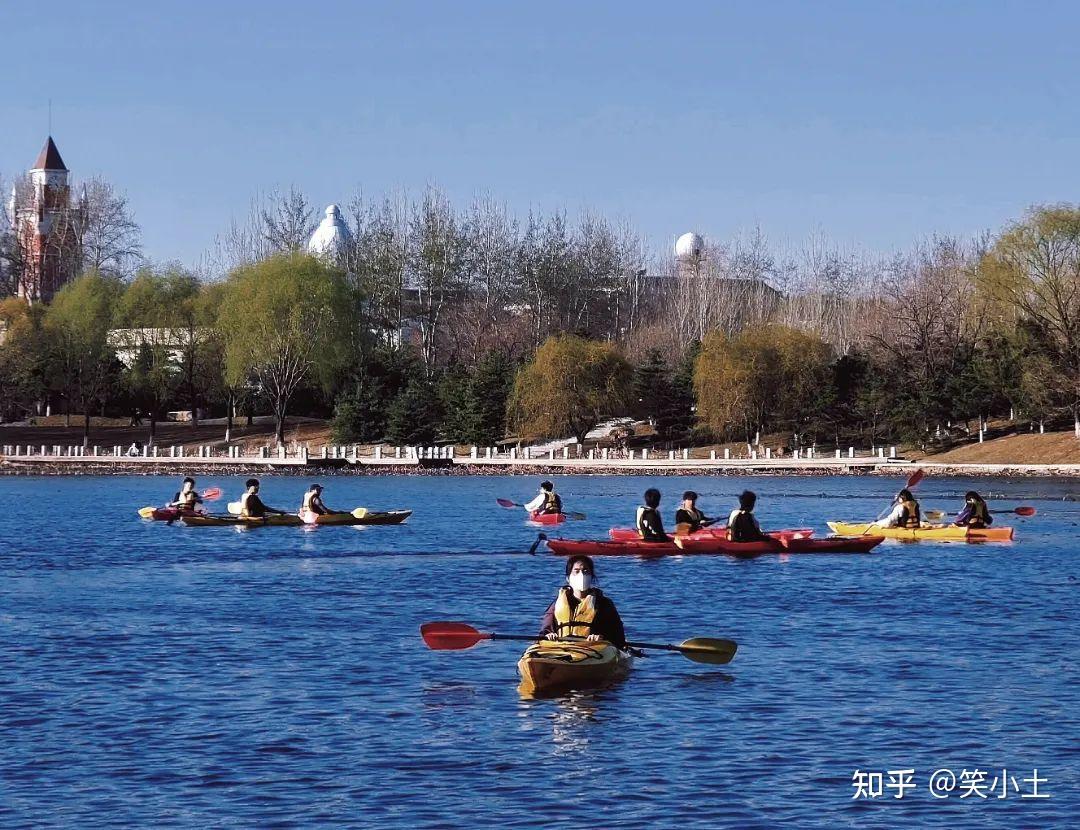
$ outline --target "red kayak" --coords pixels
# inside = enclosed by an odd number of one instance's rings
[[[678,546],[675,542],[648,542],[638,539],[622,541],[605,541],[550,539],[546,544],[553,554],[565,556],[580,554],[592,556],[618,556],[633,555],[647,557],[694,554],[719,554],[737,556],[751,556],[776,553],[866,553],[883,541],[883,537],[869,536],[865,537],[838,537],[819,539],[793,538],[754,542],[730,542],[722,538],[700,539],[680,537]]]
[[[562,513],[549,513],[531,512],[529,521],[534,523],[546,525],[555,525],[566,521],[566,515]]]
[[[784,529],[776,531],[769,531],[765,534],[775,539],[792,538],[798,539],[812,537],[814,532],[813,528],[798,528],[796,529]],[[726,540],[727,527],[708,527],[684,536],[683,538],[704,539],[711,539],[720,538]],[[640,541],[640,537],[636,530],[629,528],[610,528],[608,537],[613,541]]]

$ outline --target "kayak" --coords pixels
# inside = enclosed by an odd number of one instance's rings
[[[179,510],[174,507],[159,507],[147,506],[137,511],[142,518],[157,521],[171,521],[176,520],[179,516]]]
[[[836,537],[821,539],[787,537],[755,542],[732,542],[719,537],[704,538],[678,537],[674,542],[646,542],[642,540],[606,541],[551,539],[547,540],[547,547],[556,555],[620,556],[631,555],[654,557],[669,555],[704,554],[717,554],[737,556],[753,556],[770,553],[865,553],[883,541],[883,536],[866,536],[853,539],[840,539]]]
[[[675,544],[685,553],[713,554],[718,553],[738,556],[757,555],[764,553],[867,553],[884,541],[884,536],[864,536],[848,537],[838,536],[814,539],[794,537],[781,538],[775,541],[765,542],[732,542],[721,539],[694,538],[680,537]]]
[[[529,521],[534,523],[546,525],[553,525],[561,523],[567,519],[565,513],[551,513],[547,514],[538,512],[531,512]]]
[[[590,642],[578,640],[541,640],[527,648],[518,661],[518,670],[522,679],[521,690],[531,695],[542,695],[575,689],[594,688],[605,685],[625,677],[631,669],[633,660],[631,655],[604,641]]]
[[[304,510],[300,515],[301,520],[308,524],[337,526],[348,525],[392,525],[402,523],[412,515],[412,510],[396,510],[392,511],[369,511],[360,516],[345,512],[321,514],[313,514]]]
[[[185,525],[196,527],[223,526],[240,526],[249,527],[272,526],[296,526],[305,524],[299,516],[291,514],[279,515],[273,514],[262,518],[231,516],[214,516],[184,515],[179,518]]]
[[[1014,531],[1012,527],[992,527],[977,529],[951,525],[934,525],[917,528],[884,528],[872,527],[866,523],[826,522],[836,534],[843,536],[857,536],[869,530],[875,535],[904,540],[951,541],[981,542],[990,541],[1008,541],[1012,539]]]
[[[813,536],[814,530],[810,528],[799,528],[765,532],[768,536],[779,539],[784,538],[809,538]],[[726,539],[727,527],[708,527],[682,537],[683,538],[705,538],[709,539],[718,538]],[[610,528],[608,537],[613,541],[640,541],[640,537],[636,530],[629,528]]]

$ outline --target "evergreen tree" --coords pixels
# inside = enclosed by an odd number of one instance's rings
[[[390,404],[387,414],[387,438],[396,444],[409,445],[428,445],[435,442],[442,415],[437,389],[434,383],[419,373],[413,376],[404,390]]]
[[[468,438],[469,442],[481,446],[490,446],[502,439],[506,434],[505,421],[507,402],[512,391],[515,367],[501,351],[489,351],[475,368],[472,376],[471,389],[467,401],[469,412],[469,421],[472,431]]]

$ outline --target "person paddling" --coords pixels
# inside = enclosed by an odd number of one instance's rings
[[[694,491],[685,491],[682,502],[675,514],[675,534],[693,533],[716,522],[718,520],[708,518],[695,506],[699,495]]]
[[[897,495],[890,513],[883,519],[874,523],[874,526],[884,528],[917,528],[921,526],[921,512],[919,504],[909,489],[904,488]]]
[[[195,512],[198,505],[203,503],[203,499],[195,489],[195,480],[190,477],[185,477],[182,482],[181,489],[177,491],[169,505],[176,508],[181,511],[190,512]]]
[[[262,502],[258,495],[260,484],[257,479],[248,479],[245,484],[247,489],[240,500],[240,516],[250,518],[263,518],[269,513],[281,515],[286,515],[285,511],[269,507]]]
[[[540,486],[540,493],[523,507],[531,513],[550,514],[559,514],[563,512],[561,499],[554,489],[552,481],[543,481]]]
[[[318,515],[324,515],[334,512],[327,508],[323,502],[321,496],[323,489],[322,485],[313,482],[304,494],[300,513],[309,512]]]
[[[652,542],[671,542],[670,538],[665,532],[659,509],[661,497],[660,491],[654,488],[649,488],[644,495],[644,505],[637,508],[636,519],[636,528],[640,537],[645,541]]]
[[[626,647],[624,625],[613,601],[595,586],[595,567],[592,559],[584,555],[575,555],[567,560],[565,569],[567,585],[560,588],[556,599],[545,612],[539,636],[552,641],[569,637],[583,637],[589,641],[606,641],[621,649]]]
[[[728,541],[737,542],[751,542],[758,541],[768,538],[761,530],[758,522],[753,513],[756,503],[756,493],[746,490],[739,497],[739,507],[732,511],[728,519],[728,529],[727,533]]]
[[[968,491],[965,495],[965,505],[954,521],[954,525],[977,529],[989,526],[993,520],[985,501],[976,491]]]

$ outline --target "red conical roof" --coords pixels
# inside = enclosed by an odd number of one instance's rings
[[[68,171],[51,136],[49,136],[38,157],[33,169],[38,170]]]

